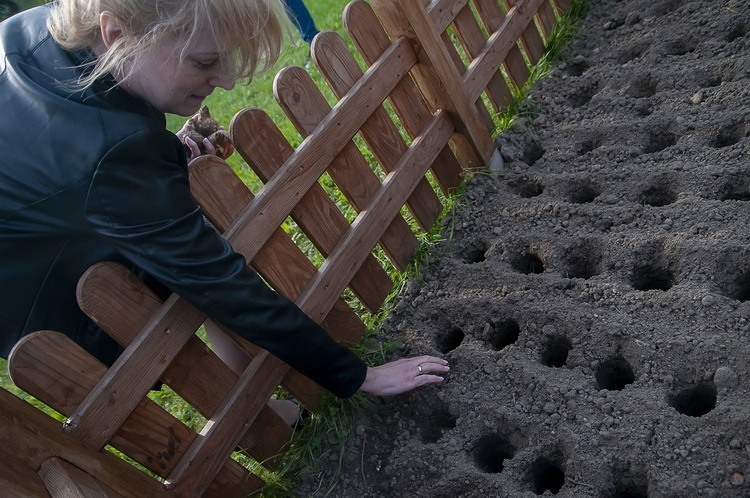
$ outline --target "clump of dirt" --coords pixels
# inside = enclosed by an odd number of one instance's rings
[[[496,140],[507,164],[504,174],[477,176],[470,181],[464,206],[445,224],[446,241],[415,280],[383,327],[382,335],[402,342],[401,356],[427,353],[448,357],[453,369],[444,383],[385,400],[376,409],[361,414],[332,496],[496,497],[750,497],[750,362],[750,7],[745,0],[595,0],[564,64],[532,92],[541,112]],[[302,476],[298,496],[315,496],[320,476]]]

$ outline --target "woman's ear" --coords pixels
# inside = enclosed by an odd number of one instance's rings
[[[120,21],[112,12],[106,10],[101,12],[100,17],[100,26],[102,41],[107,49],[111,47],[115,42],[123,34],[123,30],[121,26]]]

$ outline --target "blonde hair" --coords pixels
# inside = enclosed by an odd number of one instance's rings
[[[282,6],[279,0],[59,0],[54,6],[48,22],[48,27],[55,41],[66,50],[75,51],[93,47],[100,39],[100,13],[110,11],[117,17],[124,34],[103,54],[99,56],[79,82],[82,87],[88,87],[96,80],[110,72],[125,72],[126,62],[135,60],[146,51],[176,37],[185,43],[179,57],[183,59],[188,49],[197,38],[200,31],[207,23],[221,53],[231,54],[227,71],[236,79],[251,79],[255,72],[269,69],[277,60],[281,49],[285,25]]]

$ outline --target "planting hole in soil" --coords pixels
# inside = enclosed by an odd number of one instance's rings
[[[517,449],[507,440],[503,437],[498,435],[486,435],[479,439],[476,444],[474,450],[474,460],[475,464],[482,472],[489,473],[499,473],[503,470],[505,461],[513,458]]]
[[[572,348],[572,344],[570,340],[562,336],[555,336],[548,339],[542,352],[541,359],[542,364],[548,367],[560,368],[566,364],[569,352]]]
[[[465,335],[463,331],[460,327],[454,325],[447,330],[440,333],[436,336],[435,346],[441,353],[445,354],[457,348],[461,344],[464,339]]]
[[[553,494],[557,494],[565,483],[565,473],[558,463],[545,457],[539,457],[532,463],[531,472],[534,491],[537,495],[541,495],[548,491]]]
[[[498,351],[516,342],[520,333],[520,327],[517,321],[513,319],[507,319],[494,324],[494,330],[490,339],[493,350]]]
[[[544,272],[545,268],[544,263],[538,255],[530,252],[528,252],[521,255],[514,260],[512,264],[516,270],[524,274],[539,274]]]
[[[649,263],[645,265],[636,267],[633,272],[633,287],[640,291],[658,290],[665,291],[669,290],[674,285],[674,277],[671,271],[658,264]]]
[[[634,383],[635,377],[632,368],[629,362],[622,357],[616,357],[605,361],[600,364],[595,373],[595,378],[599,389],[614,390],[618,391],[623,389],[628,385]]]
[[[715,409],[717,397],[716,387],[710,383],[702,383],[695,386],[681,390],[671,400],[670,405],[676,409],[681,414],[693,417],[700,417]]]

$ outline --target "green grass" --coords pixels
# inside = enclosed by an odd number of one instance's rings
[[[357,393],[352,399],[340,400],[328,395],[317,412],[308,419],[303,429],[290,444],[280,469],[270,473],[242,454],[236,454],[235,458],[269,482],[269,488],[260,496],[281,496],[292,493],[297,475],[301,473],[321,475],[321,490],[331,492],[336,485],[347,441],[352,437],[357,413],[374,405],[378,399]],[[278,63],[268,72],[255,75],[251,85],[238,85],[230,91],[218,89],[205,101],[214,117],[226,127],[237,112],[250,106],[265,110],[294,147],[301,142],[301,138],[278,105],[273,95],[273,79],[280,69],[289,65],[303,66],[308,59],[308,46],[300,40],[296,31],[292,28]],[[381,252],[376,254],[395,282],[394,291],[378,314],[372,315],[364,311],[355,299],[347,293],[349,302],[359,311],[369,330],[356,352],[370,365],[382,364],[398,346],[386,337],[376,335],[376,331],[411,278],[420,278],[424,264],[435,255],[435,245],[452,235],[451,225],[439,222],[427,234],[416,230],[422,246],[411,264],[404,272],[398,272]],[[548,44],[548,51],[525,86],[515,95],[516,100],[504,114],[494,116],[496,126],[495,135],[511,127],[519,117],[533,117],[538,111],[530,91],[538,80],[545,77],[564,55],[564,47],[576,31],[576,20],[582,18],[590,0],[574,0],[573,8],[556,29]],[[338,31],[355,54],[353,47],[341,26],[341,14],[348,0],[316,0],[307,3],[319,29]],[[149,395],[176,416],[198,431],[205,420],[169,389]],[[257,192],[262,185],[237,153],[227,161],[252,191]],[[58,418],[62,417],[15,387],[8,377],[4,359],[0,361],[0,382],[4,387]],[[450,197],[440,195],[445,207],[443,217],[448,216],[465,202],[461,188]],[[335,101],[317,70],[311,65],[309,73],[331,104]],[[186,118],[171,115],[167,117],[169,130],[178,131]],[[296,240],[304,241],[304,237],[290,220],[284,228]],[[324,186],[335,198],[341,198],[331,181],[325,179]],[[43,2],[30,0],[15,0],[23,9]],[[323,259],[312,247],[306,250],[317,265]],[[340,204],[350,220],[354,214],[341,199]],[[370,153],[363,149],[363,154],[375,169],[375,162]],[[409,212],[402,210],[406,219],[411,220]],[[322,466],[328,466],[328,472],[321,472]]]

